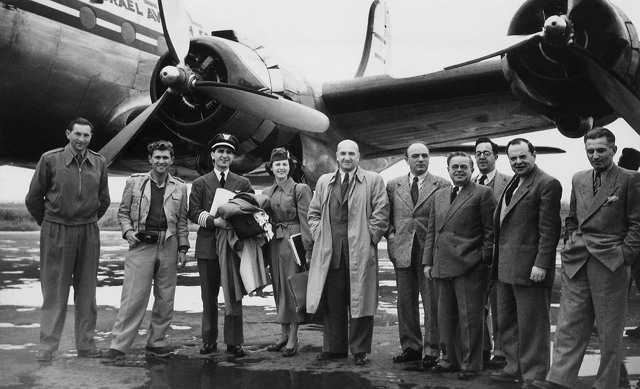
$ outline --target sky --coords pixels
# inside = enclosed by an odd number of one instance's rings
[[[317,83],[353,78],[360,59],[367,23],[370,0],[214,0],[188,0],[191,14],[212,30],[235,29],[243,36],[268,48],[279,58],[297,64],[309,78]],[[511,18],[523,1],[516,0],[387,0],[391,23],[391,59],[395,74],[425,74],[493,51],[495,40],[505,35]],[[537,163],[543,170],[559,179],[563,186],[563,200],[568,200],[570,193],[570,180],[574,172],[591,168],[586,158],[582,139],[564,138],[556,129],[523,135],[535,145],[555,146],[566,150],[567,154],[538,156]],[[0,168],[0,202],[22,202],[33,171],[4,166]],[[621,119],[607,126],[617,135],[618,153],[614,158],[616,162],[624,146],[640,149],[640,136]],[[619,0],[613,2],[622,9],[636,25],[640,27],[640,0]],[[435,157],[431,159],[430,172],[447,178],[445,158]],[[111,179],[112,199],[116,201],[121,197],[124,177]],[[384,178],[388,179],[408,171],[406,164],[402,162],[382,173]],[[512,175],[506,156],[500,156],[497,165],[498,170]],[[503,146],[514,137],[494,139]]]

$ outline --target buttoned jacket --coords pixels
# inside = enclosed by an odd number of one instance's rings
[[[386,190],[390,204],[389,228],[387,234],[388,253],[391,261],[398,268],[408,268],[411,263],[411,253],[415,235],[417,235],[421,253],[424,249],[424,243],[428,222],[429,198],[439,189],[452,186],[449,181],[437,176],[427,173],[419,189],[417,201],[414,205],[411,195],[411,184],[407,175],[400,176],[389,181],[386,186]]]
[[[555,274],[556,250],[560,238],[561,228],[560,209],[561,205],[562,187],[559,181],[535,166],[529,174],[522,178],[518,188],[514,193],[510,203],[502,214],[502,206],[506,191],[502,195],[496,207],[494,218],[495,241],[494,248],[493,275],[503,282],[518,285],[541,286],[552,286]],[[543,282],[534,282],[530,280],[531,271],[534,265],[548,270]],[[509,184],[515,181],[515,175]]]
[[[491,265],[493,244],[493,216],[495,208],[495,202],[492,191],[489,187],[470,182],[461,188],[454,201],[451,204],[451,188],[445,188],[437,191],[430,200],[429,213],[429,224],[426,235],[425,246],[422,264],[428,266],[432,266],[432,277],[437,278],[447,278],[460,276],[475,270],[482,270]]]
[[[623,169],[613,165],[610,171],[604,176],[600,188],[595,196],[593,189],[593,169],[577,173],[573,176],[569,215],[565,221],[565,245],[562,252],[563,271],[572,278],[591,254],[613,272],[624,264],[631,265],[636,259],[640,251],[640,173]]]

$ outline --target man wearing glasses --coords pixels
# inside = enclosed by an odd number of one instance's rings
[[[478,184],[490,187],[493,191],[494,197],[497,203],[512,177],[508,175],[498,172],[496,168],[496,162],[498,158],[498,145],[486,137],[482,137],[476,140],[475,147],[475,158],[479,173],[472,181]],[[506,358],[502,349],[502,343],[498,329],[497,308],[497,294],[495,291],[495,286],[491,286],[487,297],[490,301],[490,312],[488,309],[485,313],[489,319],[485,321],[485,333],[483,359],[486,367],[501,368],[506,364]],[[491,357],[491,339],[493,339],[493,357]],[[492,324],[490,329],[488,323]]]
[[[158,141],[147,145],[149,163],[152,168],[151,172],[134,174],[127,180],[118,213],[118,220],[122,228],[123,238],[129,242],[129,250],[125,258],[124,280],[119,311],[112,331],[113,337],[110,348],[103,356],[103,363],[114,363],[122,360],[134,341],[144,317],[153,283],[154,301],[146,343],[146,355],[164,358],[170,356],[171,352],[165,346],[165,337],[173,316],[174,297],[177,278],[177,270],[183,268],[186,262],[186,253],[189,248],[187,210],[187,186],[182,180],[169,174],[169,169],[174,161],[174,152],[172,142]]]

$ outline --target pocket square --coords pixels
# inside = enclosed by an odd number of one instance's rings
[[[619,201],[619,197],[617,196],[609,196],[606,201],[604,205],[606,206],[606,205]]]

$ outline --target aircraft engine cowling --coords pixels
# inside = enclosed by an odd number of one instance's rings
[[[240,145],[237,154],[248,154],[260,145],[267,146],[283,136],[273,122],[222,105],[197,89],[184,93],[172,95],[167,103],[163,104],[158,117],[165,126],[192,147],[198,156],[195,169],[202,174],[212,169],[209,153],[210,142],[216,134],[223,132],[232,134],[238,138]],[[237,85],[259,91],[284,95],[284,83],[281,70],[274,58],[261,46],[251,47],[239,42],[216,36],[202,36],[191,39],[189,52],[185,60],[186,67],[198,81],[210,81]],[[159,99],[168,88],[162,81],[161,73],[165,67],[176,65],[170,54],[166,53],[160,57],[152,74],[150,92],[153,101]],[[241,173],[250,171],[263,162],[261,158],[254,156],[235,160],[232,170]],[[229,34],[231,38],[235,37],[232,31],[219,32]]]
[[[592,80],[585,62],[565,47],[565,42],[544,40],[537,44],[517,49],[505,55],[513,91],[522,98],[524,103],[554,121],[562,134],[571,137],[579,137],[595,126],[603,126],[615,120],[618,115],[602,96]],[[584,50],[598,62],[631,86],[636,95],[640,85],[638,78],[638,64],[640,56],[640,45],[635,28],[623,12],[606,0],[595,0],[583,1],[566,16],[567,0],[527,0],[513,17],[507,35],[525,35],[538,33],[551,15],[560,15],[570,21],[571,37],[576,46]]]

